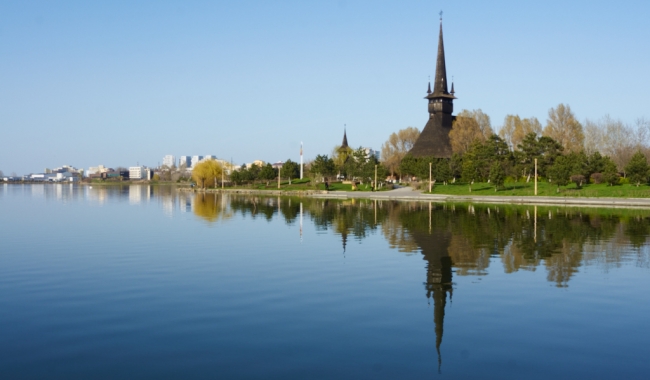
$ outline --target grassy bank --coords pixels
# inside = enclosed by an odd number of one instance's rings
[[[579,188],[574,184],[566,186],[562,186],[558,189],[555,184],[546,182],[538,182],[538,196],[581,197],[602,197],[625,198],[650,198],[650,186],[646,185],[642,185],[638,187],[628,184],[624,184],[612,186],[605,184],[586,184]],[[480,195],[529,196],[534,196],[534,183],[516,182],[518,183],[507,183],[502,187],[495,191],[495,187],[489,183],[475,183],[472,185],[465,183],[460,183],[444,185],[437,184],[433,188],[431,193],[425,192],[429,194],[462,195]],[[424,184],[422,189],[427,190],[428,184]]]

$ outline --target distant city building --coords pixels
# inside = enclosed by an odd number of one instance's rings
[[[371,148],[363,148],[366,154],[366,158],[371,158],[369,157],[374,156],[379,162],[380,158],[380,151],[374,150]]]
[[[133,167],[129,167],[129,179],[134,180],[150,180],[151,178],[151,172],[153,172],[144,166],[135,166]]]
[[[272,167],[275,169],[280,169],[282,168],[284,163],[282,161],[278,161],[278,162],[272,164]]]
[[[191,163],[191,157],[189,156],[181,156],[179,160],[179,168],[186,167],[184,168],[189,168],[192,166]]]
[[[89,167],[89,168],[86,174],[88,176],[90,176],[94,174],[99,174],[104,173],[108,171],[108,168],[107,168],[102,165],[99,165],[95,167]]]
[[[191,165],[189,166],[193,167],[200,162],[203,158],[203,156],[196,155],[191,157]]]
[[[251,163],[247,163],[245,164],[246,168],[250,168],[254,165],[260,167],[264,166],[265,162],[260,160],[256,160]]]
[[[163,157],[162,165],[167,167],[170,168],[174,166],[175,166],[175,156],[171,155],[167,155]]]

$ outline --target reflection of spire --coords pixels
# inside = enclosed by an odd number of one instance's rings
[[[452,273],[451,269],[452,263],[448,251],[451,235],[448,231],[434,230],[430,233],[419,230],[412,230],[412,235],[416,243],[422,250],[423,257],[427,262],[427,280],[425,284],[427,298],[433,298],[434,308],[434,325],[436,337],[436,349],[438,356],[439,373],[442,365],[441,347],[444,329],[444,321],[447,293],[452,291]]]
[[[342,238],[343,252],[345,256],[346,249],[347,237],[347,233],[348,232],[344,231],[341,234]]]

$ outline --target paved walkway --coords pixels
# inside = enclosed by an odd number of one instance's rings
[[[360,191],[352,192],[338,191],[319,194],[312,194],[314,197],[348,199],[355,198],[360,198],[384,200],[404,200],[438,202],[461,202],[484,203],[509,204],[554,205],[564,205],[600,207],[643,208],[650,208],[650,198],[608,198],[566,197],[522,196],[468,196],[433,194],[425,194],[419,191],[415,191],[408,187],[403,187],[391,191],[375,192]]]

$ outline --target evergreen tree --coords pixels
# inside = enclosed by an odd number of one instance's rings
[[[629,178],[631,183],[635,183],[637,187],[642,183],[646,183],[650,169],[648,165],[646,157],[638,150],[632,157],[628,164],[626,165],[625,170]]]
[[[603,158],[603,167],[602,174],[603,180],[611,186],[619,183],[619,177],[620,177],[618,173],[616,164],[607,156]]]
[[[268,181],[272,180],[276,178],[278,174],[276,169],[274,169],[270,163],[268,163],[262,167],[259,173],[259,179]]]
[[[285,163],[283,165],[281,171],[281,176],[284,178],[295,179],[299,177],[300,175],[300,169],[299,164],[289,159],[287,159]]]
[[[495,185],[495,191],[504,184],[506,174],[502,164],[498,161],[495,161],[490,168],[490,175],[489,173],[490,181]]]
[[[446,185],[448,181],[452,178],[452,174],[449,161],[446,159],[440,159],[437,164],[435,168],[435,180],[442,182]]]
[[[558,191],[560,186],[566,186],[568,183],[571,175],[572,169],[572,163],[569,157],[565,156],[558,156],[555,160],[554,164],[548,169],[548,177],[558,185]]]

